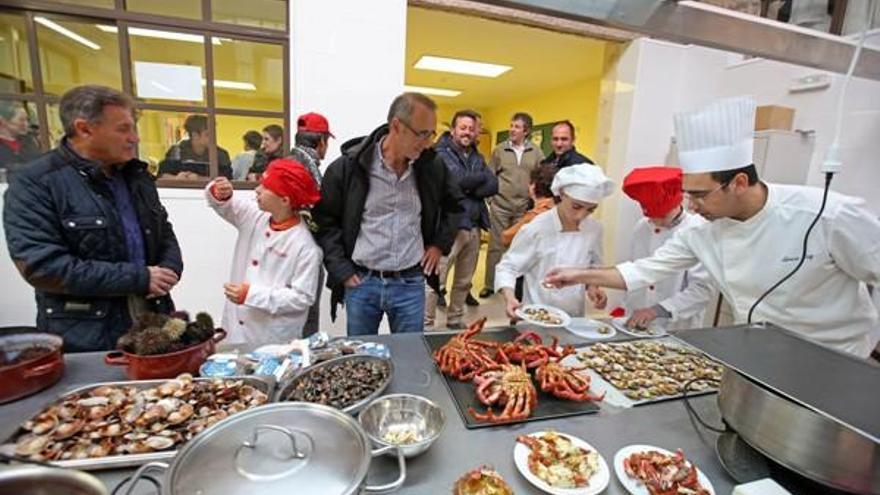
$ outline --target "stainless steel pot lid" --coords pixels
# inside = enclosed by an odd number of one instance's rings
[[[330,407],[309,403],[292,402],[267,405],[234,415],[194,438],[177,454],[162,490],[172,494],[209,493],[231,493],[290,494],[293,488],[298,493],[343,494],[356,493],[367,474],[371,457],[369,441],[360,426],[350,416]]]

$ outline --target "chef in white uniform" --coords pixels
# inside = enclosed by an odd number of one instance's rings
[[[701,262],[731,307],[737,323],[746,323],[751,306],[771,287],[792,270],[801,259],[804,235],[821,207],[823,190],[811,187],[770,184],[759,181],[752,159],[755,100],[749,97],[723,99],[698,110],[676,114],[674,123],[680,162],[684,172],[683,187],[692,209],[710,222],[675,234],[650,257],[604,269],[553,269],[543,281],[549,285],[593,284],[621,289],[639,289],[659,282]],[[868,356],[877,338],[871,334],[879,316],[869,297],[866,284],[880,283],[880,222],[861,199],[830,192],[824,212],[810,236],[806,259],[799,271],[769,295],[755,308],[752,321],[766,321],[784,327],[820,344],[861,357]]]
[[[636,224],[630,244],[630,261],[649,257],[677,231],[705,224],[705,220],[700,216],[685,210],[682,204],[682,172],[680,168],[659,166],[633,169],[625,178],[622,189],[625,194],[639,203],[644,215]],[[678,271],[675,275],[640,289],[630,290],[625,294],[624,304],[626,323],[629,327],[647,327],[657,318],[666,319],[665,328],[671,330],[697,328],[703,327],[706,308],[713,294],[713,289],[708,272],[698,264],[687,270]]]
[[[562,168],[554,177],[550,190],[561,200],[555,207],[537,216],[517,233],[510,247],[496,266],[495,290],[501,293],[505,299],[508,316],[515,319],[515,311],[521,304],[514,295],[516,280],[521,275],[524,279],[524,302],[528,304],[544,304],[559,308],[574,316],[582,316],[585,310],[586,294],[598,309],[603,309],[607,301],[604,291],[597,286],[586,288],[583,284],[559,289],[548,289],[541,285],[542,278],[551,268],[561,266],[575,267],[600,265],[602,258],[602,225],[590,217],[601,200],[613,192],[614,185],[596,165],[581,164]]]

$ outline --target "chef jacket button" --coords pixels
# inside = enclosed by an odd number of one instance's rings
[[[271,235],[269,231],[266,231],[265,233],[265,237],[267,237],[267,238],[271,236],[269,235]]]
[[[239,325],[244,325],[244,321],[242,320],[240,320],[238,321]]]
[[[658,234],[662,231],[659,228],[655,228],[654,231],[655,234]]]
[[[252,266],[258,266],[258,261],[254,259],[254,260],[251,261]]]
[[[288,283],[289,284],[285,284],[285,287],[289,289],[293,288],[292,287],[292,285]]]
[[[650,285],[649,288],[649,290],[653,291],[654,289],[655,291],[655,287],[654,285]]]

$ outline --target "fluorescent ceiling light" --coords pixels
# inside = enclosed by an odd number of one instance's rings
[[[408,92],[416,92],[421,93],[426,95],[430,95],[450,97],[455,97],[461,94],[461,91],[448,89],[428,87],[407,85],[404,85],[404,90]]]
[[[248,82],[235,81],[219,80],[214,79],[214,87],[217,88],[233,89],[251,91],[256,91],[257,87],[253,84]],[[207,82],[204,78],[201,85],[206,86]]]
[[[38,23],[52,30],[94,50],[100,50],[101,46],[86,38],[42,16],[38,16],[33,19]]]
[[[128,27],[129,35],[188,42],[199,43],[203,43],[204,39],[202,35],[191,34],[189,33],[173,32],[135,27]],[[97,24],[96,27],[105,32],[114,33],[118,33],[118,28],[115,26]],[[221,39],[216,37],[212,37],[212,44],[217,45],[221,45]]]
[[[497,77],[513,68],[509,66],[450,58],[424,55],[415,63],[414,68],[419,69],[455,73],[485,77]]]

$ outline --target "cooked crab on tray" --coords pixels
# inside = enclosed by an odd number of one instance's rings
[[[637,404],[681,396],[685,385],[689,385],[688,392],[699,393],[715,390],[723,372],[723,366],[707,357],[701,352],[691,347],[667,337],[662,339],[642,340],[614,343],[597,343],[584,348],[577,354],[577,359],[631,401]]]
[[[487,318],[483,318],[470,325],[468,329],[451,338],[433,353],[433,358],[442,373],[456,380],[473,382],[474,393],[482,406],[487,408],[484,413],[470,407],[468,413],[478,421],[493,423],[505,423],[525,420],[531,416],[538,404],[538,388],[544,393],[559,399],[578,402],[601,401],[602,397],[590,391],[590,376],[579,372],[586,368],[582,365],[563,365],[562,361],[577,351],[570,345],[560,349],[555,338],[548,344],[535,332],[525,332],[508,341],[502,342],[479,339]]]
[[[172,450],[213,424],[235,413],[266,403],[269,398],[264,391],[241,379],[193,379],[192,375],[185,374],[149,387],[137,387],[138,382],[102,385],[66,395],[23,424],[20,432],[14,439],[14,454],[36,461],[64,461],[148,453]]]

